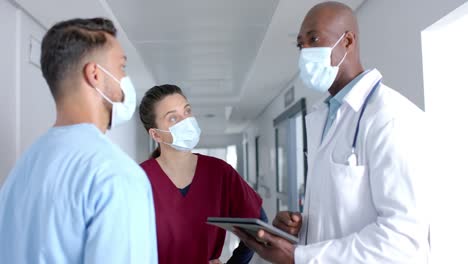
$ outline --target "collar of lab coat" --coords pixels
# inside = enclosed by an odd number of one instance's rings
[[[374,86],[376,85],[378,81],[382,79],[382,75],[377,69],[373,69],[364,75],[355,85],[344,98],[343,101],[349,105],[357,113],[361,108],[363,106],[364,102]]]
[[[354,86],[343,99],[343,103],[347,104],[357,113],[361,108],[368,95],[371,91],[374,86],[378,81],[382,79],[381,73],[376,69],[372,69],[365,74]],[[312,112],[320,110],[328,107],[325,101],[330,97],[329,93],[318,100],[318,102],[312,108]]]

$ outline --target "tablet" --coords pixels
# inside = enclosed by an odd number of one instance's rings
[[[287,240],[293,244],[297,244],[299,242],[298,238],[283,231],[269,224],[264,222],[259,219],[251,218],[228,218],[212,217],[208,217],[207,222],[208,224],[216,226],[232,232],[233,227],[241,229],[252,236],[256,238],[260,241],[257,236],[257,232],[261,229]]]

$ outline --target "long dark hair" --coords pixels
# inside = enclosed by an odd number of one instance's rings
[[[157,128],[156,119],[156,115],[155,111],[156,105],[166,97],[175,94],[179,94],[185,97],[182,91],[178,86],[169,84],[163,84],[165,85],[155,86],[147,91],[141,101],[139,108],[139,113],[140,119],[145,128],[148,133],[151,128]],[[156,158],[160,156],[161,152],[160,145],[151,154],[150,158]]]

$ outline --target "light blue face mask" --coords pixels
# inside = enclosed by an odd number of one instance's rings
[[[329,89],[335,80],[339,70],[339,67],[346,58],[347,52],[337,66],[331,66],[331,57],[332,51],[345,35],[344,33],[332,47],[321,47],[303,48],[300,55],[299,62],[300,76],[304,84],[311,89],[323,93]]]
[[[174,125],[169,127],[169,131],[157,129],[154,129],[162,132],[171,133],[174,142],[170,143],[162,142],[162,143],[166,144],[179,151],[183,151],[185,152],[190,151],[195,148],[199,141],[201,133],[201,130],[198,123],[194,117],[188,117]]]

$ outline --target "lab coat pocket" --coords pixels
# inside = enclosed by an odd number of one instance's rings
[[[332,192],[334,192],[335,201],[334,202],[337,209],[338,207],[339,213],[344,217],[348,217],[352,216],[359,217],[360,212],[360,208],[368,204],[370,200],[369,183],[366,166],[360,166],[335,163],[331,160],[330,169],[330,180],[331,178],[330,187]]]
[[[347,182],[347,181],[354,182],[365,176],[366,170],[366,166],[360,165],[352,165],[336,163],[332,161],[331,164],[331,171],[332,177],[334,177],[339,178],[336,180]]]

